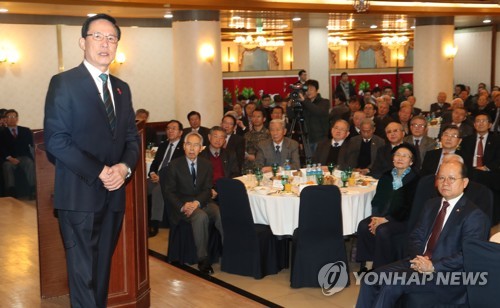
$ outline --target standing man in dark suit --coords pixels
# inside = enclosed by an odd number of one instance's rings
[[[87,19],[83,24],[79,44],[84,53],[84,61],[78,67],[54,76],[50,82],[45,105],[44,133],[46,148],[49,154],[55,158],[56,167],[54,199],[54,206],[57,212],[66,253],[71,303],[72,307],[106,307],[111,260],[120,233],[125,207],[125,180],[129,177],[137,162],[139,155],[139,141],[129,86],[121,80],[109,75],[109,66],[114,59],[121,33],[113,17],[103,14],[99,14]]]
[[[361,121],[361,126],[360,135],[354,137],[349,140],[346,152],[347,164],[349,166],[355,168],[354,170],[359,172],[364,175],[368,174],[370,170],[375,163],[376,155],[379,148],[385,145],[385,141],[381,138],[375,135],[374,136],[375,129],[375,125],[373,121],[369,119],[365,119]]]
[[[354,87],[350,81],[349,82],[349,77],[347,72],[342,72],[340,78],[341,76],[341,78],[334,91],[335,95],[335,97],[341,100],[342,102],[347,103],[351,97],[357,96]]]
[[[182,136],[183,132],[183,124],[176,120],[167,121],[166,132],[167,140],[162,142],[159,146],[154,159],[150,167],[148,174],[149,178],[148,183],[148,191],[151,195],[151,210],[149,228],[149,236],[152,237],[157,235],[159,230],[159,224],[163,219],[165,206],[160,185],[159,186],[160,180],[161,169],[166,168],[171,161],[184,155]]]
[[[229,115],[225,115],[222,119],[221,126],[224,130],[226,134],[226,138],[225,142],[223,146],[226,150],[234,152],[237,160],[239,174],[242,168],[245,156],[245,138],[233,132],[237,121],[233,116]]]
[[[201,114],[196,111],[192,111],[188,113],[187,118],[189,122],[190,126],[190,127],[184,129],[183,134],[183,136],[185,136],[190,132],[196,132],[200,134],[203,138],[204,146],[208,146],[208,137],[209,129],[206,127],[201,126]]]
[[[184,146],[185,156],[177,158],[169,164],[166,170],[166,177],[161,179],[161,184],[163,187],[168,206],[172,208],[172,217],[169,218],[173,224],[178,224],[181,219],[188,222],[192,225],[194,239],[197,252],[199,270],[204,274],[209,274],[214,273],[207,253],[209,233],[209,220],[214,221],[216,227],[223,236],[219,209],[217,205],[211,201],[211,190],[213,186],[213,171],[211,163],[207,160],[198,156],[202,149],[203,139],[199,133],[191,132],[184,137]]]
[[[15,184],[15,170],[18,168],[22,169],[27,179],[30,189],[30,197],[34,197],[35,189],[35,171],[32,153],[33,145],[33,136],[31,131],[29,128],[17,125],[19,117],[18,112],[13,109],[5,111],[6,128],[0,131],[0,154],[3,160],[2,169],[7,196],[16,197]]]
[[[226,141],[226,132],[221,126],[215,126],[210,129],[209,138],[209,146],[204,149],[200,154],[200,156],[210,161],[213,169],[213,178],[212,199],[216,199],[217,195],[217,180],[221,178],[233,178],[240,175],[237,158],[234,151],[224,149],[223,146]]]
[[[462,242],[467,239],[487,240],[490,226],[489,219],[484,213],[465,197],[463,192],[468,183],[466,167],[458,162],[442,163],[435,182],[442,197],[435,198],[428,201],[418,222],[409,237],[409,257],[374,270],[375,275],[392,273],[405,278],[397,280],[393,280],[391,284],[386,284],[380,280],[375,284],[368,283],[363,278],[356,307],[360,308],[369,307],[393,307],[401,295],[411,293],[430,293],[434,295],[434,304],[467,305],[467,298],[465,286],[462,281],[456,285],[443,285],[443,282],[437,284],[437,276],[449,274],[449,272],[463,272]],[[428,275],[425,284],[410,283],[411,275],[417,275],[419,281],[423,281],[423,275]]]

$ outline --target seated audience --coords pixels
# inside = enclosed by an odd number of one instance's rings
[[[365,118],[369,119],[373,121],[377,112],[377,105],[376,107],[375,103],[369,102],[367,103],[366,103],[363,109],[363,111],[365,114]]]
[[[389,114],[392,99],[389,95],[384,95],[381,100],[377,99],[377,110],[378,108],[377,114],[374,120],[376,129],[374,134],[384,139],[386,139],[385,128],[390,122],[394,122],[394,120]]]
[[[414,106],[416,103],[416,97],[412,95],[407,98],[407,100],[410,104],[412,108],[412,116],[422,115],[422,111],[421,109]]]
[[[226,134],[226,138],[223,147],[228,151],[234,152],[237,160],[238,165],[238,169],[240,172],[243,165],[245,154],[245,141],[244,137],[234,133],[234,130],[236,121],[234,117],[230,115],[225,115],[222,119],[221,123],[221,127],[222,127]]]
[[[347,166],[354,167],[354,170],[359,172],[364,175],[368,174],[376,162],[375,160],[378,149],[385,144],[385,140],[375,135],[374,136],[375,128],[373,121],[369,119],[365,119],[361,121],[361,126],[360,135],[352,138],[349,141],[345,156],[347,159]]]
[[[379,179],[385,171],[391,170],[393,166],[392,161],[392,150],[394,147],[403,143],[404,133],[403,129],[401,124],[396,122],[390,122],[385,128],[387,141],[386,144],[378,149],[376,158],[376,162],[373,166],[373,169],[371,169],[369,175]]]
[[[196,132],[200,134],[203,138],[204,142],[203,146],[208,146],[208,137],[209,129],[206,127],[201,126],[201,114],[196,111],[192,111],[188,113],[187,118],[189,122],[190,126],[190,127],[184,129],[183,134],[183,136],[185,136],[190,132]]]
[[[398,112],[392,116],[394,120],[395,121],[401,123],[405,135],[409,135],[411,133],[410,130],[410,121],[413,115],[412,114],[412,108],[409,102],[405,101],[401,103],[400,108]]]
[[[462,99],[458,97],[452,100],[450,104],[450,108],[442,113],[442,119],[441,123],[447,123],[451,122],[452,111],[456,108],[460,108],[458,107],[464,108],[464,103]]]
[[[372,215],[359,223],[357,233],[358,237],[357,244],[357,261],[362,263],[372,260],[374,268],[380,267],[396,260],[391,238],[395,235],[406,232],[407,228],[407,224],[415,191],[418,181],[418,176],[416,171],[412,167],[416,152],[414,148],[407,145],[403,144],[393,148],[393,169],[384,173],[378,182],[375,196],[372,200]]]
[[[208,136],[209,140],[209,146],[204,149],[199,155],[199,157],[203,157],[211,162],[213,170],[213,176],[212,180],[213,184],[212,193],[212,199],[216,199],[217,195],[217,181],[221,178],[233,178],[240,175],[238,162],[234,151],[224,149],[223,146],[226,141],[226,132],[221,126],[215,126],[211,128]]]
[[[361,121],[366,118],[366,114],[362,111],[357,111],[353,113],[352,119],[350,125],[350,133],[347,138],[347,139],[360,135],[360,129]]]
[[[213,171],[211,163],[204,158],[198,157],[203,145],[203,139],[201,135],[195,132],[190,132],[184,138],[184,142],[183,146],[185,155],[174,160],[167,166],[166,175],[166,179],[162,180],[162,185],[164,185],[164,191],[168,206],[172,208],[173,217],[169,218],[172,222],[177,223],[181,220],[189,222],[192,227],[194,240],[197,252],[198,262],[198,269],[204,274],[209,274],[214,273],[208,255],[209,221],[213,222],[223,238],[219,207],[211,200],[213,183]]]
[[[245,134],[245,158],[243,166],[243,170],[246,170],[255,168],[255,161],[259,143],[264,140],[270,140],[271,136],[268,129],[264,125],[266,119],[264,113],[261,109],[255,109],[252,114],[252,129]]]
[[[249,103],[244,106],[244,115],[241,120],[237,120],[237,128],[236,133],[241,136],[243,136],[252,129],[252,125],[251,121],[253,112],[256,108],[256,104],[252,103]]]
[[[437,98],[437,102],[431,104],[430,108],[430,112],[434,114],[436,118],[437,117],[441,117],[443,112],[444,112],[450,108],[450,103],[446,102],[447,96],[445,92],[439,92]]]
[[[183,144],[181,137],[183,133],[183,126],[178,120],[172,120],[167,122],[166,131],[167,140],[163,141],[159,146],[152,163],[148,172],[148,192],[151,196],[151,206],[149,226],[149,236],[153,237],[157,235],[159,230],[159,224],[163,219],[165,206],[160,185],[160,170],[167,167],[172,160],[184,155]]]
[[[491,131],[497,134],[500,133],[500,91],[497,91],[494,97],[494,101],[496,109],[495,115],[493,119],[491,120],[493,121]]]
[[[331,130],[332,139],[328,139],[323,141],[319,143],[317,148],[313,156],[313,163],[319,163],[325,166],[331,163],[338,166],[338,168],[343,169],[347,167],[347,153],[348,143],[347,138],[349,135],[349,124],[347,121],[340,119],[333,123]]]
[[[410,125],[411,135],[404,137],[403,141],[413,145],[417,150],[417,156],[414,160],[414,166],[415,170],[419,170],[427,152],[436,148],[436,141],[433,139],[427,136],[427,123],[426,119],[422,116],[416,116],[411,119]]]
[[[375,284],[362,279],[356,307],[360,308],[377,307],[394,307],[398,299],[404,294],[410,294],[427,293],[433,296],[434,302],[426,305],[467,306],[467,295],[465,286],[462,281],[454,285],[438,283],[437,274],[451,272],[464,272],[462,250],[462,243],[468,239],[487,240],[490,229],[489,217],[464,196],[464,190],[468,183],[466,167],[458,162],[447,162],[440,166],[436,179],[439,192],[443,196],[428,200],[416,225],[409,235],[408,257],[396,262],[374,269],[373,274],[397,275],[403,279],[391,280],[391,284],[379,279]],[[421,281],[425,280],[424,284],[411,283],[411,279]]]
[[[441,148],[428,151],[422,163],[421,172],[420,171],[421,176],[432,174],[437,174],[438,169],[444,157],[451,154],[460,154],[457,149],[460,144],[462,140],[458,127],[454,125],[447,125],[443,130],[443,132],[440,138]]]
[[[292,169],[295,170],[300,169],[299,150],[299,146],[297,142],[291,138],[285,137],[286,133],[286,129],[284,121],[279,119],[275,119],[270,122],[269,129],[271,137],[271,140],[263,140],[258,143],[255,163],[256,167],[263,167],[263,172],[270,172],[272,168],[272,164],[276,163],[282,167],[287,159],[288,160]]]
[[[16,197],[15,180],[15,174],[16,170],[21,170],[26,177],[30,191],[30,198],[34,200],[35,194],[35,170],[33,154],[33,135],[29,128],[18,125],[19,116],[17,111],[13,109],[5,110],[4,116],[6,125],[5,129],[0,131],[0,154],[3,160],[2,168],[4,183],[4,190],[8,196]]]
[[[157,136],[156,132],[152,127],[146,126],[145,127],[145,142],[146,146],[155,146],[157,143]],[[136,116],[135,118],[136,122],[143,121],[147,124],[149,117],[149,111],[145,109],[138,109],[136,112]]]
[[[346,103],[342,101],[335,97],[334,101],[334,105],[329,114],[329,121],[330,127],[336,120],[343,119],[347,121],[349,121],[350,115],[350,110]]]
[[[462,107],[456,106],[451,112],[451,116],[449,121],[442,121],[439,135],[441,135],[443,129],[448,125],[454,125],[458,127],[460,132],[460,136],[463,138],[471,135],[474,133],[474,129],[472,125],[467,118],[467,111]]]
[[[492,119],[495,117],[496,113],[496,108],[494,103],[489,101],[488,95],[486,94],[484,95],[480,95],[477,99],[477,103],[473,107],[471,111],[471,117],[474,118],[479,114],[486,114]]]

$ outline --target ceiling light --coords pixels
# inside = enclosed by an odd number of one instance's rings
[[[169,19],[173,18],[173,14],[171,13],[166,13],[164,16],[164,18]]]
[[[238,20],[242,18],[239,16],[234,16],[232,17],[231,18],[231,19],[236,20]]]
[[[89,13],[88,12],[87,17],[89,17],[89,18],[94,16],[98,14],[94,13]]]
[[[371,29],[375,29],[379,26],[375,25],[371,25],[370,27]]]
[[[8,9],[2,8],[0,8],[0,13],[7,13],[8,11]]]
[[[399,23],[405,22],[406,20],[402,18],[398,19],[397,18],[396,22]]]
[[[381,39],[380,42],[382,46],[387,47],[390,49],[397,49],[400,47],[405,46],[407,42],[408,44],[409,38],[405,36],[392,35],[394,36],[386,36]]]
[[[492,22],[491,19],[487,18],[483,20],[483,23],[491,23]]]
[[[412,29],[413,29],[417,28],[414,26],[409,27]]]
[[[349,22],[353,22],[356,20],[354,18],[350,18],[345,21]]]
[[[294,21],[301,21],[301,18],[299,17],[295,17],[291,20]]]

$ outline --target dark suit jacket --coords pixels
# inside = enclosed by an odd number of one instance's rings
[[[375,124],[375,128],[376,126],[375,135],[376,135],[386,140],[387,136],[386,138],[385,128],[388,124],[395,121],[391,116],[387,115],[383,118],[381,118],[377,116],[376,115],[374,120]]]
[[[467,119],[463,121],[459,127],[459,131],[461,138],[464,138],[473,134],[474,134],[475,131],[473,125],[471,125]],[[440,127],[440,131],[438,137],[441,138],[442,133],[445,128],[449,125],[451,125],[451,120],[450,122],[446,122],[442,123]]]
[[[224,177],[228,178],[232,178],[236,177],[240,175],[240,169],[238,166],[238,162],[235,154],[233,151],[229,151],[224,149],[220,149],[219,156],[222,161],[224,172]],[[199,155],[199,157],[202,157],[210,161],[210,158],[213,157],[209,147],[206,147]]]
[[[272,140],[270,139],[259,142],[255,161],[255,166],[270,166],[274,163],[278,163],[282,167],[284,163],[287,158],[290,162],[291,168],[294,170],[300,169],[299,149],[299,145],[295,140],[285,137],[283,140],[279,158],[276,162],[275,153],[275,148]]]
[[[490,229],[490,225],[489,218],[478,208],[463,195],[455,206],[443,228],[437,242],[431,259],[436,272],[463,271],[463,265],[462,244],[465,239],[472,239],[487,240]],[[421,216],[412,232],[409,234],[409,257],[412,258],[418,255],[423,255],[426,244],[431,234],[433,225],[441,205],[442,198],[438,197],[430,200],[426,203]],[[434,290],[435,294],[444,302],[460,302],[465,303],[466,299],[465,287],[450,288],[437,286]]]
[[[203,138],[203,144],[204,146],[208,146],[209,144],[208,137],[210,130],[210,129],[206,127],[200,126],[198,130],[198,132]],[[181,138],[184,139],[185,136],[192,131],[192,128],[190,127],[183,129],[183,134]]]
[[[234,152],[237,160],[238,165],[238,169],[241,171],[244,160],[246,147],[245,146],[245,138],[239,135],[235,134],[233,134],[229,139],[229,141],[225,148],[228,151],[230,151]]]
[[[211,162],[202,157],[197,157],[197,172],[196,185],[194,187],[189,165],[184,155],[170,162],[165,171],[165,176],[160,175],[160,182],[164,199],[167,203],[169,209],[168,213],[170,222],[177,225],[184,214],[180,211],[185,202],[197,201],[200,202],[200,207],[206,207],[211,198],[212,180],[212,167]]]
[[[363,136],[359,135],[350,139],[348,143],[347,148],[344,155],[347,161],[347,165],[354,168],[358,168],[358,158],[360,154],[361,145],[363,141]],[[373,135],[370,141],[370,145],[371,161],[367,169],[372,169],[372,167],[376,162],[376,156],[377,152],[380,147],[384,146],[385,142],[383,139],[377,136]]]
[[[430,112],[435,114],[436,117],[440,117],[442,114],[442,113],[446,111],[451,107],[450,103],[445,102],[441,108],[437,102],[430,104]]]
[[[327,161],[331,145],[332,140],[330,139],[319,142],[315,152],[313,155],[313,163],[320,163],[324,166],[332,162]],[[337,167],[342,170],[348,167],[347,154],[347,150],[349,142],[347,139],[342,144],[340,148],[338,156],[338,160],[336,163]]]
[[[148,172],[148,176],[152,171],[159,175],[159,169],[160,165],[162,162],[166,152],[169,146],[170,146],[170,142],[168,140],[164,141],[160,144],[156,153],[153,161]],[[179,157],[184,156],[185,153],[183,147],[183,139],[181,138],[178,143],[173,152],[171,156],[170,162],[171,161]],[[167,167],[165,163],[162,167],[163,168]]]
[[[139,141],[129,86],[121,80],[111,75],[109,79],[112,87],[116,116],[116,127],[113,133],[109,123],[104,105],[97,87],[88,70],[82,62],[80,66],[54,76],[50,82],[45,105],[44,134],[46,149],[55,159],[55,180],[54,205],[56,209],[83,211],[100,211],[108,199],[110,210],[123,211],[125,207],[125,185],[116,191],[109,192],[98,177],[105,165],[110,166],[120,163],[126,163],[133,171],[139,156]]]
[[[335,97],[342,101],[347,103],[347,99],[344,92],[342,87],[339,82],[336,87],[334,91],[335,95]],[[349,96],[351,97],[356,95],[355,89],[351,82],[349,82]]]
[[[498,171],[500,168],[500,136],[489,133],[485,143],[484,151],[483,162],[490,170],[494,171]],[[469,169],[469,172],[471,172],[473,168],[473,158],[476,146],[477,134],[474,134],[463,139],[461,145],[461,150],[462,156],[466,165]]]
[[[443,150],[441,149],[433,149],[435,150],[428,151],[423,161],[420,173],[421,176],[431,175],[435,175],[437,171]],[[456,150],[454,154],[461,155],[460,151]]]
[[[21,126],[17,126],[17,136],[18,137],[14,138],[10,130],[12,128],[7,128],[0,131],[0,154],[4,162],[7,157],[11,156],[15,158],[18,157],[29,157],[33,159],[31,150],[33,147],[33,136],[31,131],[29,128]]]

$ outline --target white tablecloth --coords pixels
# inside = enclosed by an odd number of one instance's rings
[[[274,235],[292,235],[294,230],[298,227],[300,198],[294,195],[290,196],[262,195],[250,190],[248,194],[253,217],[255,223],[269,225]],[[364,186],[348,188],[341,188],[342,196],[341,204],[342,208],[343,228],[343,235],[349,235],[355,233],[359,222],[363,219],[371,215],[371,201],[375,193],[376,185]]]

